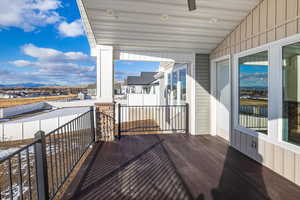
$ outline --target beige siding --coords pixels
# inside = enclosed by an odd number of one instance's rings
[[[293,182],[300,185],[300,155],[290,151],[283,148],[267,142],[263,140],[259,140],[255,137],[242,133],[236,130],[233,131],[235,137],[234,141],[235,142],[231,143],[234,148],[240,151],[246,155],[261,163],[265,166],[269,168]],[[252,141],[258,145],[252,147]]]
[[[295,183],[299,185],[300,185],[300,155],[294,155],[296,156],[295,163]]]
[[[300,9],[300,0],[264,0],[252,10],[249,14],[226,38],[222,43],[220,43],[216,49],[214,49],[211,55],[212,58],[219,57],[225,55],[229,53],[236,53],[248,49],[260,46],[260,45],[277,40],[299,33],[300,29],[299,11]]]
[[[259,3],[223,41],[214,49],[210,55],[211,59],[230,54],[232,55],[248,49],[254,48],[270,42],[294,35],[300,32],[300,0],[264,0]],[[300,155],[265,141],[245,134],[233,129],[230,143],[231,143],[233,147],[266,166],[290,180],[300,185]],[[253,141],[257,143],[257,147],[253,147]]]
[[[196,56],[195,69],[195,78],[196,83],[195,92],[195,98],[196,106],[195,104],[196,116],[196,133],[199,134],[209,134],[210,130],[210,121],[209,123],[210,115],[210,109],[209,111],[210,103],[210,87],[209,60],[209,55],[205,54],[197,54]]]

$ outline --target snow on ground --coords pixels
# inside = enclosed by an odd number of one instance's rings
[[[12,147],[14,148],[4,149],[0,149],[0,159],[1,159],[13,153],[19,149],[20,148]]]

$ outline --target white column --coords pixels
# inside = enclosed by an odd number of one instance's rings
[[[113,97],[114,91],[113,93],[114,77],[113,56],[113,48],[112,46],[108,46],[99,45],[97,48],[96,52],[97,56],[97,99],[99,102],[103,102],[108,103],[113,102]]]

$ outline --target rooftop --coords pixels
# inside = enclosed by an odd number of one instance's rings
[[[141,72],[140,76],[128,76],[127,79],[127,85],[148,85],[152,83],[152,82],[156,80],[155,75],[158,73],[156,72]]]

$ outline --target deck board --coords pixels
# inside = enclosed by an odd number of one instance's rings
[[[300,200],[300,189],[298,186],[235,150],[229,147],[227,143],[218,137],[208,136],[186,136],[183,134],[165,134],[163,135],[136,135],[124,136],[120,141],[102,144],[98,144],[94,149],[90,157],[86,162],[82,171],[81,176],[75,178],[65,195],[63,199],[180,199],[220,199],[224,200],[241,199],[245,200],[260,199],[269,199]]]

